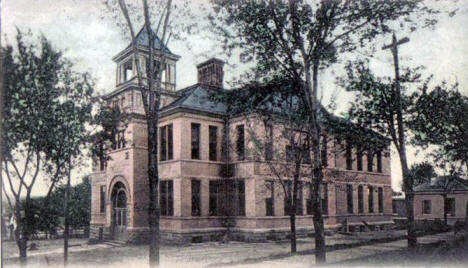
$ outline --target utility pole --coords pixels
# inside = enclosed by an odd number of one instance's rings
[[[413,183],[413,179],[410,175],[407,160],[405,142],[404,127],[403,114],[401,100],[401,93],[399,69],[398,46],[403,44],[409,42],[409,38],[407,37],[397,40],[395,33],[393,33],[391,44],[383,46],[382,50],[390,49],[393,56],[394,63],[395,79],[394,85],[396,109],[397,121],[397,138],[398,144],[397,148],[399,152],[401,166],[402,168],[405,197],[408,225],[407,224],[408,240],[408,247],[413,250],[417,245],[417,239],[414,221],[414,204]]]
[[[394,62],[395,76],[395,81],[394,85],[396,94],[397,114],[398,128],[398,132],[400,149],[406,154],[405,146],[404,131],[402,114],[401,99],[400,77],[399,72],[398,46],[403,44],[409,42],[409,38],[405,37],[398,41],[394,32],[392,38],[392,43],[388,45],[382,46],[382,50],[390,49],[392,53]]]

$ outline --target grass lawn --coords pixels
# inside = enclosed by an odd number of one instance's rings
[[[352,236],[344,236],[336,235],[328,237],[327,244],[331,246],[334,242],[338,247],[331,247],[327,254],[328,262],[333,265],[372,266],[381,266],[419,264],[425,266],[429,265],[462,264],[468,263],[468,241],[457,238],[457,244],[452,241],[455,237],[452,233],[444,233],[420,238],[421,243],[425,243],[412,253],[406,249],[406,240],[362,244],[362,239],[367,236],[367,240],[400,235],[400,233],[369,233]],[[161,251],[161,263],[163,267],[221,267],[227,265],[231,266],[256,267],[310,267],[314,262],[312,237],[298,240],[298,254],[291,256],[289,252],[289,245],[287,241],[278,242],[256,243],[231,242],[227,244],[213,242],[180,246],[162,246]],[[71,247],[69,257],[70,267],[147,267],[148,257],[148,245],[111,245],[107,244],[87,245],[85,239],[72,239],[70,243]],[[63,240],[42,240],[33,242],[39,243],[39,250],[29,252],[28,261],[28,267],[63,267]],[[4,256],[8,257],[4,262],[5,267],[18,267],[17,251],[16,244],[11,241],[3,244]],[[340,246],[352,241],[359,245],[347,247]],[[434,243],[441,238],[451,242],[447,243]]]

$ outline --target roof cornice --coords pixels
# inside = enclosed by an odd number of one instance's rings
[[[133,53],[133,47],[131,46],[123,50],[113,57],[112,60],[117,63],[118,62],[125,58],[132,53]],[[180,60],[181,56],[171,53],[164,52],[163,54],[168,58],[175,61]],[[147,46],[137,45],[137,48],[138,52],[141,52],[149,54],[149,50]],[[161,52],[158,50],[154,49],[153,55],[160,56]]]

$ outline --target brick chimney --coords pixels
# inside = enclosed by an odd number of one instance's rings
[[[223,86],[223,78],[224,74],[223,67],[224,63],[222,60],[215,58],[210,59],[197,65],[198,75],[198,83],[212,86],[222,88]]]

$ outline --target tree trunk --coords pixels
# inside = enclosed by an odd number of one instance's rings
[[[68,250],[69,230],[69,220],[68,209],[69,211],[68,205],[70,190],[71,170],[71,159],[69,159],[69,168],[68,172],[67,181],[64,197],[64,236],[63,234],[64,242],[64,266],[68,266]]]
[[[160,212],[158,188],[159,188],[159,181],[157,161],[157,154],[155,153],[158,149],[157,144],[157,139],[155,140],[158,134],[157,131],[158,118],[155,118],[148,121],[148,154],[149,164],[148,168],[149,184],[150,203],[149,214],[149,223],[151,231],[151,238],[149,250],[149,259],[150,267],[158,267],[160,262],[159,257],[160,233],[159,227],[160,223]]]
[[[321,159],[320,155],[321,151],[320,139],[321,129],[319,120],[319,113],[320,109],[318,101],[318,71],[319,62],[315,61],[312,67],[312,91],[310,95],[312,96],[312,120],[311,124],[312,134],[312,147],[314,158],[313,175],[314,182],[313,205],[313,219],[315,235],[315,260],[316,264],[322,264],[326,263],[326,254],[324,229],[324,225],[321,202],[321,191],[323,179],[323,173]]]
[[[404,181],[405,191],[406,198],[405,198],[407,217],[407,237],[408,247],[411,249],[416,248],[417,244],[417,239],[416,228],[414,220],[414,194],[412,188],[413,181],[409,175],[408,177],[408,170],[406,164],[406,158],[404,158],[404,163],[401,159],[402,168],[405,164],[407,172],[403,171],[403,177]],[[401,153],[399,158],[402,159],[402,158]],[[402,169],[405,170],[405,168]]]
[[[323,215],[321,209],[317,209],[318,206],[314,206],[313,217],[314,226],[315,232],[315,253],[316,263],[326,263],[326,251],[324,226]]]
[[[18,245],[20,254],[20,263],[21,267],[25,267],[27,263],[27,239],[20,238],[19,241]]]
[[[27,263],[27,246],[28,238],[26,235],[24,228],[24,222],[21,218],[21,214],[22,206],[19,197],[16,198],[15,208],[16,228],[14,231],[15,240],[19,250],[19,254],[20,258],[19,257],[21,267],[25,267]]]
[[[290,236],[291,248],[291,253],[296,253],[297,251],[296,232],[296,222],[295,211],[291,212],[292,210],[291,208],[290,215],[290,224],[291,232]]]

